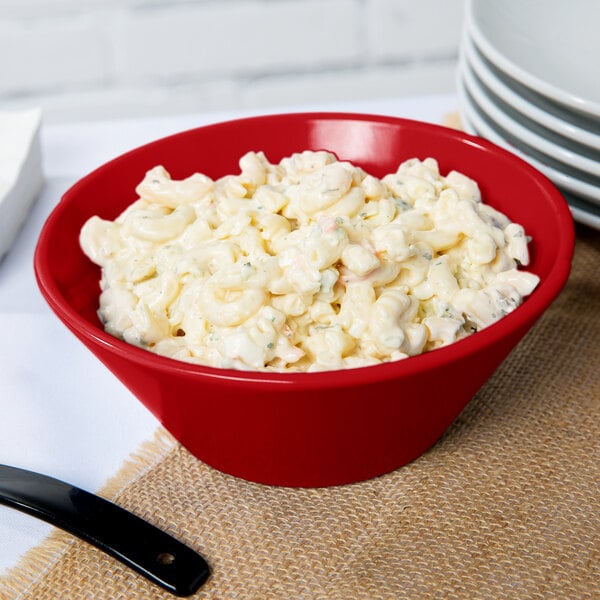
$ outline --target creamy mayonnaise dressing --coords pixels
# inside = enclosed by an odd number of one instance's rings
[[[172,358],[223,368],[287,371],[315,371],[358,367],[406,358],[453,342],[482,329],[514,310],[539,282],[537,275],[517,268],[529,264],[527,237],[522,227],[483,202],[476,182],[455,170],[443,177],[434,158],[402,162],[396,173],[377,178],[327,152],[304,151],[271,165],[262,152],[249,152],[240,159],[241,173],[214,180],[198,173],[177,182],[159,165],[148,172],[136,190],[140,197],[113,222],[92,216],[81,230],[80,243],[87,256],[102,268],[99,315],[108,332],[130,343]]]

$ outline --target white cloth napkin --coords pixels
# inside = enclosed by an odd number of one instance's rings
[[[0,262],[10,248],[18,233],[43,185],[42,156],[40,138],[41,112],[38,108],[20,111],[0,112]]]

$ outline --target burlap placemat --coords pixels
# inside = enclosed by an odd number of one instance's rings
[[[600,598],[600,265],[600,234],[580,226],[572,274],[563,293],[433,449],[411,464],[385,476],[362,483],[326,489],[286,489],[253,484],[219,473],[193,458],[161,431],[102,492],[108,497],[186,542],[204,555],[212,567],[212,576],[194,598],[227,599],[309,599],[554,598],[567,599]],[[158,599],[171,597],[97,550],[58,530],[41,546],[28,554],[0,585],[4,599]]]

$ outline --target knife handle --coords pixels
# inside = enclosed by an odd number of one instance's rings
[[[203,557],[187,546],[149,523],[115,504],[72,485],[45,475],[15,467],[0,465],[0,504],[4,504],[36,517],[73,534],[112,556],[159,586],[178,596],[190,596],[206,581],[210,573],[209,567]]]

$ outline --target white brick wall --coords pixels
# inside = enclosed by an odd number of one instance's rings
[[[441,0],[420,0],[411,2],[403,0],[370,0],[367,4],[367,22],[370,56],[374,61],[446,57],[451,56],[456,50],[462,26],[461,2]]]
[[[280,2],[252,2],[236,1],[206,4],[199,3],[176,6],[162,6],[152,10],[126,12],[119,21],[115,39],[118,61],[118,75],[121,80],[145,81],[156,80],[167,82],[196,75],[206,77],[247,77],[263,73],[273,73],[354,64],[360,59],[360,47],[356,42],[359,36],[360,0],[287,0]]]
[[[454,75],[465,0],[236,0],[0,0],[0,109],[36,105],[43,107],[47,121],[102,118],[165,113],[264,107],[418,93],[454,91]]]
[[[0,94],[33,94],[41,90],[56,90],[72,86],[101,85],[108,80],[110,73],[109,55],[110,47],[105,34],[92,17],[83,14],[69,17],[64,16],[27,20],[4,20],[0,22]]]

